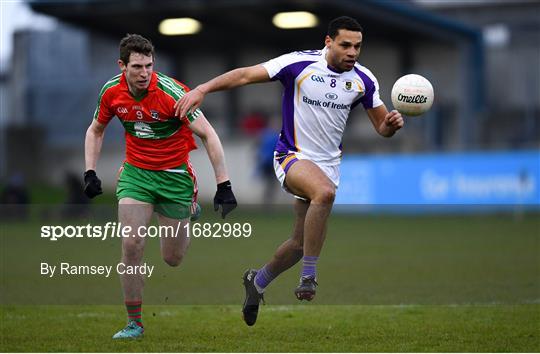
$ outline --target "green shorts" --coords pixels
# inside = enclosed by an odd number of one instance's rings
[[[157,171],[142,169],[125,162],[119,173],[116,192],[118,200],[128,197],[140,201],[149,203],[154,205],[154,211],[164,216],[175,219],[185,219],[190,217],[192,205],[195,200],[196,181],[194,176],[186,163],[172,170],[175,172],[165,171]]]

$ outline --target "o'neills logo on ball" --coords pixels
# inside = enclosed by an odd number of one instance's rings
[[[422,104],[427,102],[428,98],[427,96],[421,95],[410,96],[401,94],[398,94],[398,101],[408,103],[413,103]]]
[[[410,116],[420,116],[431,108],[434,98],[433,88],[430,82],[425,78],[416,74],[409,74],[399,78],[394,84],[391,93],[392,102],[395,108],[401,113]]]

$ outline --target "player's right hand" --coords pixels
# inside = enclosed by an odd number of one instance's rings
[[[85,195],[89,197],[89,198],[93,198],[98,195],[103,193],[102,191],[100,179],[97,176],[95,171],[93,170],[89,170],[84,173],[84,191]]]
[[[176,102],[174,106],[175,110],[175,115],[181,118],[185,117],[188,113],[192,114],[201,104],[203,100],[205,95],[198,87],[188,92]]]

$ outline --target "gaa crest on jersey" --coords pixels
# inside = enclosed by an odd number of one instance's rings
[[[150,110],[151,116],[152,119],[159,120],[159,112],[154,110]]]
[[[353,88],[353,82],[350,80],[345,80],[344,83],[344,87],[343,87],[346,92],[351,92]]]

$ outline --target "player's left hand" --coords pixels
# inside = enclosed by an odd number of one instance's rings
[[[401,114],[397,110],[393,110],[386,114],[386,115],[384,119],[384,123],[386,126],[394,131],[396,131],[400,129],[404,126],[404,120]]]
[[[237,207],[237,202],[235,197],[233,193],[230,181],[225,181],[217,185],[217,191],[214,198],[214,210],[218,211],[221,205],[221,214],[223,218],[234,209]]]

